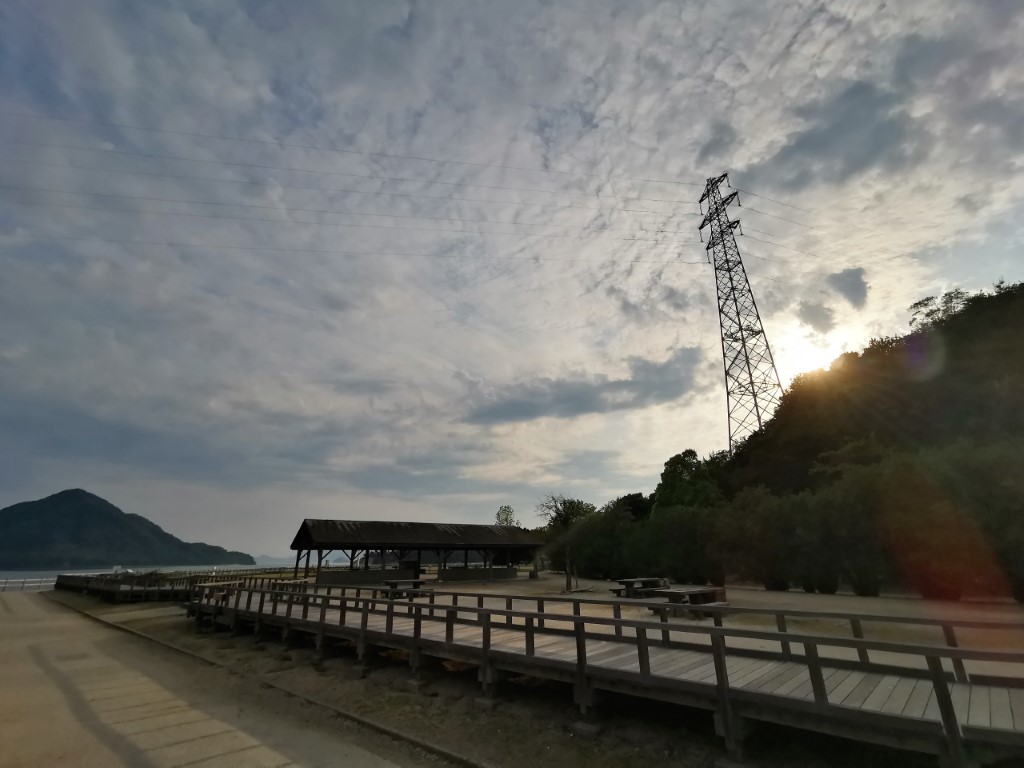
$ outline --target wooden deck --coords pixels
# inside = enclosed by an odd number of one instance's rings
[[[964,662],[979,661],[1024,669],[1024,653],[896,643],[655,621],[583,614],[581,600],[564,613],[537,611],[537,598],[503,596],[497,608],[476,595],[475,605],[439,593],[415,600],[387,600],[371,589],[323,591],[271,590],[221,584],[199,587],[191,609],[198,625],[252,626],[259,634],[276,627],[285,638],[294,633],[309,634],[320,649],[337,638],[355,642],[361,659],[372,646],[406,649],[415,669],[426,655],[476,664],[485,689],[492,688],[503,671],[572,683],[577,703],[585,714],[595,704],[595,691],[615,691],[714,711],[717,730],[731,751],[739,753],[749,721],[765,721],[938,755],[943,765],[961,767],[1007,755],[1024,756],[1024,678],[971,679]],[[868,651],[919,660],[905,667],[864,662]],[[776,641],[780,650],[774,654],[749,648],[751,641]],[[834,649],[856,652],[855,660],[827,655]],[[531,609],[515,609],[517,601],[527,602]]]

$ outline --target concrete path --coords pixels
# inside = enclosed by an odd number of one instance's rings
[[[412,749],[296,705],[275,692],[94,622],[38,594],[7,593],[0,598],[0,768],[55,765],[74,766],[161,768],[336,766],[359,768],[419,768],[440,763],[412,753]]]

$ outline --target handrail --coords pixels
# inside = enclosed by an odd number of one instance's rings
[[[450,604],[436,602],[436,594],[431,594],[431,602],[394,599],[394,591],[381,598],[380,590],[356,588],[356,596],[341,593],[264,589],[234,585],[201,585],[195,588],[197,628],[202,620],[202,606],[233,609],[232,625],[241,611],[257,618],[257,632],[269,598],[272,616],[289,622],[300,618],[317,633],[318,649],[326,634],[328,608],[337,605],[340,614],[338,624],[357,634],[357,653],[362,660],[372,636],[393,635],[396,609],[407,608],[413,622],[412,634],[401,642],[412,641],[411,663],[418,664],[423,620],[444,624],[444,643],[453,646],[455,625],[460,614],[474,614],[481,629],[479,642],[468,645],[480,659],[480,679],[486,686],[492,679],[491,671],[508,652],[492,648],[492,628],[503,626],[494,619],[505,618],[504,626],[523,630],[526,657],[536,659],[535,635],[556,633],[551,623],[572,623],[576,654],[575,662],[547,658],[545,664],[574,666],[578,701],[583,712],[592,700],[588,692],[605,676],[620,674],[607,670],[596,678],[588,661],[587,644],[589,638],[609,639],[608,634],[587,635],[587,625],[612,626],[615,630],[614,639],[635,646],[638,675],[653,684],[648,632],[660,632],[665,645],[673,632],[708,636],[715,677],[702,679],[714,688],[713,707],[729,750],[738,749],[744,729],[735,708],[746,700],[734,695],[743,685],[730,683],[726,642],[728,638],[763,640],[781,643],[783,658],[806,666],[808,682],[788,683],[766,695],[784,696],[787,706],[804,705],[789,693],[806,684],[818,711],[861,728],[880,721],[858,718],[851,707],[830,701],[819,646],[856,649],[861,660],[869,650],[924,657],[938,710],[938,722],[897,715],[884,715],[907,729],[926,729],[940,739],[949,766],[965,766],[963,735],[942,661],[949,658],[960,683],[964,660],[1024,663],[1024,653],[938,646],[786,632],[783,625],[777,631],[659,622],[631,618],[582,615],[579,601],[561,600],[573,603],[572,614],[514,609],[512,596],[505,596],[505,608],[485,607],[483,594],[476,593],[477,605],[459,605],[455,595]],[[384,631],[370,629],[368,621],[371,612],[385,615]],[[804,656],[795,658],[788,653],[789,643],[803,644]],[[359,614],[358,628],[345,621],[350,607]],[[277,612],[281,601],[288,605],[283,617]],[[624,636],[622,628],[632,628],[633,636]],[[302,613],[293,616],[298,604]],[[672,685],[667,679],[657,685]],[[252,611],[256,595],[259,605]]]
[[[530,611],[470,605],[426,604],[421,602],[403,601],[374,596],[350,596],[309,592],[301,593],[317,606],[325,601],[328,608],[333,602],[358,607],[365,603],[418,610],[426,613],[425,619],[437,619],[436,614],[450,611],[499,617],[531,619],[544,621],[545,625],[535,626],[538,632],[550,631],[546,622],[616,626],[663,632],[678,632],[691,634],[796,643],[810,643],[820,646],[872,650],[909,655],[936,656],[952,659],[1024,663],[1024,651],[998,651],[857,638],[843,638],[834,636],[687,624],[674,624],[640,619]],[[285,599],[296,598],[297,592],[234,587],[221,587],[225,593],[233,594],[235,590]]]
[[[1024,619],[1003,621],[997,620],[980,620],[955,618],[911,617],[836,611],[818,611],[801,609],[703,605],[695,604],[691,608],[702,613],[726,615],[732,614],[765,615],[772,616],[782,614],[792,617],[822,619],[858,619],[863,622],[914,624],[940,627],[948,624],[969,629],[999,629],[1024,630]],[[445,595],[463,597],[479,597],[482,593],[485,598],[527,600],[540,600],[546,603],[562,602],[595,605],[615,605],[644,608],[664,608],[672,604],[661,601],[626,599],[579,597],[468,592],[431,589],[402,589],[407,593]],[[336,585],[310,584],[314,590],[329,587],[333,589],[373,589],[384,590],[383,586],[365,585]]]

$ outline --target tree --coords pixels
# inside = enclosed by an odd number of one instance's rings
[[[516,516],[513,508],[509,505],[501,505],[497,511],[495,520],[497,525],[506,526],[513,526],[520,527],[520,522]]]
[[[597,510],[594,505],[581,500],[548,493],[537,505],[537,514],[546,520],[549,533],[552,538],[550,543],[560,550],[564,558],[566,581],[566,592],[571,591],[571,543],[570,531],[575,524],[593,514]]]
[[[715,454],[702,461],[694,450],[687,449],[671,458],[665,463],[661,478],[654,495],[654,514],[669,508],[688,506],[709,506],[721,502],[724,497],[719,483],[727,460],[727,454]]]

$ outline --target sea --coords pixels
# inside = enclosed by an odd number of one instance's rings
[[[87,569],[33,570],[0,571],[0,581],[29,579],[33,580],[44,579],[53,579],[62,574],[85,574],[108,573],[117,569],[122,570],[129,570],[123,566],[113,566],[101,570],[96,568]],[[205,566],[191,565],[131,566],[130,570],[139,573],[146,573],[154,571],[165,572],[187,570],[211,570],[226,571],[250,569],[260,567],[259,565],[230,564]],[[269,568],[282,566],[265,566]]]

